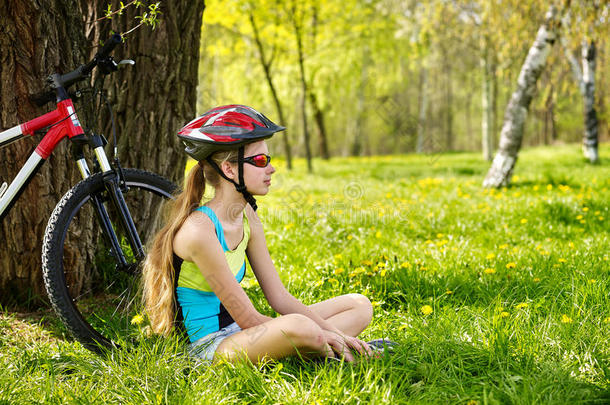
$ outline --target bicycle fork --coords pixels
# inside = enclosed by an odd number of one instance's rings
[[[112,169],[104,149],[104,143],[100,135],[93,134],[87,139],[75,140],[73,150],[75,159],[81,175],[85,179],[91,176],[90,172],[83,154],[83,141],[90,145],[94,150],[97,161],[102,172],[105,190],[108,195],[108,199],[118,214],[120,225],[126,233],[131,248],[136,260],[136,263],[128,263],[105,205],[103,196],[99,194],[91,196],[96,215],[105,238],[111,247],[111,252],[118,262],[117,268],[122,271],[134,272],[137,265],[144,257],[144,249],[131,215],[125,201],[121,185],[120,168]],[[127,192],[127,186],[123,189]]]

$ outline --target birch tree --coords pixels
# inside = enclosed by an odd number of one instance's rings
[[[547,58],[553,44],[557,39],[560,23],[559,12],[553,4],[546,13],[544,22],[541,26],[522,66],[517,83],[517,88],[513,93],[507,106],[500,136],[499,149],[495,156],[491,166],[483,183],[484,187],[500,187],[509,185],[523,139],[525,122],[530,105],[536,89],[536,84],[546,64]]]
[[[569,48],[566,41],[562,41],[564,46],[564,50],[571,67],[572,72],[575,80],[578,85],[583,101],[584,124],[583,151],[585,157],[592,163],[596,163],[599,161],[598,146],[598,124],[597,113],[595,107],[595,69],[596,49],[594,41],[583,41],[581,48],[581,60],[580,64],[576,57]]]

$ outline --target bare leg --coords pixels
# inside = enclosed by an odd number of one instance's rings
[[[360,294],[348,294],[329,299],[311,305],[308,307],[314,311],[323,318],[331,323],[340,330],[347,335],[356,337],[371,323],[373,312],[372,306],[368,298]]]
[[[243,358],[244,354],[254,363],[265,357],[278,359],[292,355],[299,354],[304,357],[330,356],[332,351],[323,337],[321,328],[308,317],[298,314],[289,314],[274,319],[252,328],[241,331],[223,340],[216,350],[214,357],[214,363],[221,358],[232,360]]]

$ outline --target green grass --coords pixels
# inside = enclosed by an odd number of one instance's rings
[[[259,366],[222,364],[208,367],[191,362],[176,339],[140,339],[140,344],[99,358],[71,340],[50,312],[41,319],[6,313],[0,317],[0,403],[461,403],[465,404],[610,403],[610,207],[610,146],[601,147],[602,165],[586,165],[576,145],[526,150],[521,154],[511,188],[487,191],[480,186],[489,165],[474,154],[342,158],[314,162],[316,175],[308,175],[302,160],[291,173],[278,168],[271,195],[259,198],[259,213],[265,223],[268,245],[280,275],[292,293],[307,304],[349,292],[364,293],[375,303],[373,324],[362,334],[365,339],[387,337],[402,343],[395,357],[358,364],[305,364],[295,358]],[[250,271],[242,284],[261,312],[271,313]]]

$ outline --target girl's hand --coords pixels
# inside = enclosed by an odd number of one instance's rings
[[[338,333],[326,330],[324,330],[324,336],[327,343],[335,353],[341,357],[344,357],[346,361],[351,362],[355,360],[353,353],[351,352],[352,348],[356,352],[365,355],[372,356],[373,352],[367,344],[358,338],[342,335]]]

